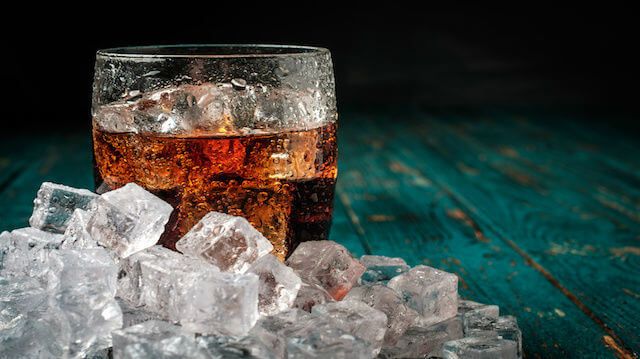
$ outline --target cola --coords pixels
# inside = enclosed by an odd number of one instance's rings
[[[95,125],[93,129],[94,164],[96,191],[102,193],[135,182],[171,204],[175,208],[160,242],[165,246],[175,250],[175,242],[211,210],[244,217],[274,244],[274,254],[283,261],[301,241],[327,239],[331,222],[332,208],[337,172],[336,122],[331,122],[309,129],[246,131],[237,130],[223,131],[189,131],[176,133],[146,132],[116,132]],[[105,120],[94,118],[94,123]]]

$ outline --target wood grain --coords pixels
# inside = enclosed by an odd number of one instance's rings
[[[431,176],[436,167],[418,140],[413,140],[406,134],[417,130],[394,125],[395,129],[386,128],[382,122],[359,117],[353,122],[367,131],[356,131],[343,121],[341,164],[345,169],[341,171],[340,183],[348,182],[351,204],[361,219],[381,214],[398,221],[371,221],[362,223],[366,236],[375,253],[403,256],[414,264],[422,262],[446,268],[458,273],[462,280],[462,293],[480,300],[496,302],[504,308],[504,312],[517,315],[525,332],[525,347],[530,356],[551,357],[582,357],[595,353],[604,356],[613,354],[602,343],[603,332],[588,317],[536,270],[527,266],[527,261],[502,241],[496,230],[474,219],[475,207],[452,195],[451,189],[439,184],[437,176]],[[568,331],[582,338],[580,347],[564,338]],[[455,161],[450,161],[445,165],[455,169]],[[371,146],[380,146],[380,151],[372,151]],[[390,118],[389,122],[399,123]]]
[[[619,258],[611,255],[623,248],[625,253],[633,253],[640,230],[638,223],[630,214],[637,213],[637,206],[627,205],[634,200],[635,187],[610,176],[609,165],[613,160],[603,160],[602,156],[591,157],[573,149],[579,148],[577,143],[572,143],[572,137],[559,126],[552,127],[553,131],[539,127],[542,121],[535,122],[537,133],[545,133],[547,141],[527,141],[531,132],[522,134],[517,127],[509,127],[510,132],[489,136],[482,133],[481,126],[463,124],[457,127],[449,121],[430,128],[432,136],[442,139],[437,134],[441,127],[448,127],[448,139],[456,139],[456,150],[481,155],[484,160],[474,162],[482,173],[501,173],[505,178],[487,176],[479,181],[476,188],[456,186],[456,190],[478,204],[482,214],[502,228],[504,235],[513,237],[539,263],[552,271],[562,285],[577,299],[578,303],[622,348],[625,343],[638,343],[637,304],[629,303],[629,297],[622,289],[622,284],[636,288],[640,288],[640,268],[637,264],[637,256],[632,255]],[[482,201],[475,201],[481,194],[477,187],[507,191],[491,207]],[[529,183],[522,183],[505,174],[505,167],[530,178]],[[600,188],[608,188],[611,203],[617,208],[602,205]],[[506,158],[499,155],[497,149],[506,146],[519,155]],[[493,132],[506,127],[495,124],[491,127]],[[535,151],[536,146],[544,146],[544,152]],[[456,153],[455,158],[463,157],[461,153]],[[530,124],[524,128],[531,130]]]

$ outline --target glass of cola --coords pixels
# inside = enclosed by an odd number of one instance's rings
[[[336,108],[333,71],[330,52],[324,48],[260,45],[181,45],[106,49],[97,51],[92,103],[92,130],[96,192],[101,193],[135,182],[168,202],[175,208],[161,243],[169,248],[209,211],[217,211],[244,217],[274,244],[274,255],[284,260],[301,241],[327,239],[332,213],[332,204],[337,173]]]

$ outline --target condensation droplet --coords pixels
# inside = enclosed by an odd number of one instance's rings
[[[247,84],[246,80],[240,78],[236,78],[231,80],[231,84],[235,90],[243,90],[246,88]]]

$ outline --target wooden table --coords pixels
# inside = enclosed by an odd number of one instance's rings
[[[461,295],[482,302],[499,304],[503,313],[517,316],[524,335],[526,357],[634,357],[640,350],[640,144],[629,134],[607,128],[604,124],[586,126],[580,117],[509,113],[435,114],[421,111],[401,112],[389,110],[367,113],[348,110],[340,115],[340,170],[332,237],[358,255],[368,253],[403,257],[412,265],[423,263],[459,274]],[[45,180],[86,188],[92,188],[91,151],[88,133],[8,137],[5,133],[0,148],[0,230],[25,226],[32,209],[32,200],[40,183]]]

